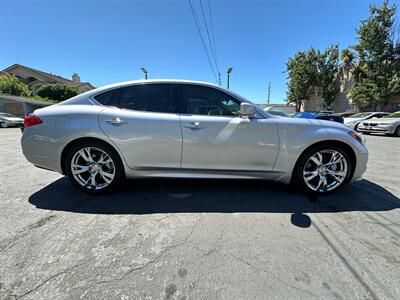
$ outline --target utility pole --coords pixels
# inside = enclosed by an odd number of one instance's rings
[[[218,81],[220,87],[221,85],[221,75],[219,71],[218,76]]]
[[[271,86],[271,82],[269,82],[268,85],[268,95],[267,104],[270,104],[270,98]]]
[[[227,89],[229,89],[230,85],[230,73],[232,72],[233,68],[231,67],[229,67],[227,71]]]

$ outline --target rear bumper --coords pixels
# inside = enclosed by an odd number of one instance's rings
[[[31,134],[24,132],[21,139],[21,145],[22,151],[25,157],[29,162],[38,167],[45,169],[52,170],[57,172],[62,173],[61,167],[59,159],[60,155],[58,145],[56,141],[44,135],[35,134]],[[30,129],[29,127],[24,131],[29,131]]]

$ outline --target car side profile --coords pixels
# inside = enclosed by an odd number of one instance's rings
[[[112,191],[121,184],[125,178],[162,177],[195,178],[218,178],[265,179],[294,184],[306,192],[322,194],[336,190],[346,183],[359,179],[367,168],[368,152],[360,135],[341,124],[328,121],[277,117],[269,114],[235,93],[212,84],[192,81],[174,80],[145,80],[119,83],[92,90],[55,105],[37,110],[25,118],[25,128],[21,141],[23,152],[28,161],[39,167],[55,171],[68,176],[76,187],[90,193],[100,193]]]
[[[390,114],[391,113],[383,112],[360,112],[362,113],[357,113],[345,118],[344,119],[344,124],[348,127],[356,131],[358,131],[359,126],[363,121],[368,120],[374,118],[381,118]]]
[[[393,113],[389,115],[386,115],[381,118],[372,118],[361,123],[358,128],[358,131],[364,134],[377,133],[383,133],[388,135],[392,135],[400,137],[400,111]]]

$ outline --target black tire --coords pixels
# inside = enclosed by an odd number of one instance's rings
[[[394,136],[399,137],[400,137],[400,126],[398,126],[395,131],[394,134]]]
[[[322,145],[318,145],[307,150],[301,155],[297,162],[294,170],[292,176],[292,182],[298,189],[306,194],[311,196],[328,194],[336,191],[341,188],[344,184],[348,182],[353,172],[352,171],[354,166],[352,164],[348,154],[344,149],[340,147],[335,145],[324,144]],[[307,162],[313,155],[322,150],[334,150],[342,154],[346,161],[348,169],[345,178],[342,183],[332,190],[328,191],[316,191],[310,188],[306,183],[303,176],[303,171]]]
[[[0,122],[0,127],[3,128],[7,128],[8,126],[6,122]]]
[[[66,174],[74,185],[80,189],[88,193],[95,194],[103,194],[108,193],[117,189],[121,185],[125,178],[125,174],[123,164],[121,159],[119,155],[113,147],[104,142],[93,140],[89,140],[80,142],[70,147],[67,152],[65,158],[65,170]],[[113,161],[115,170],[114,177],[108,185],[103,188],[99,189],[93,189],[88,185],[84,186],[79,183],[77,179],[73,175],[71,167],[72,160],[75,154],[80,150],[87,147],[91,147],[99,149],[107,154]]]

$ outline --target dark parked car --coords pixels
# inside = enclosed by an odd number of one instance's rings
[[[355,114],[355,112],[344,112],[340,113],[335,113],[332,115],[337,116],[344,118],[350,117],[351,116]]]

